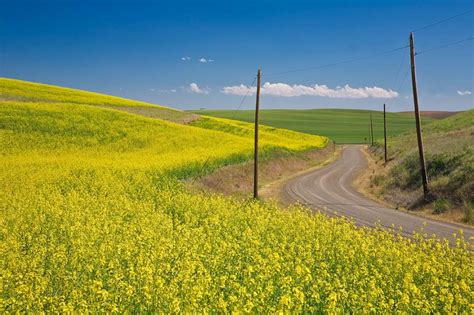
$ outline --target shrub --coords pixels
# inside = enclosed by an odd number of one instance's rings
[[[372,184],[376,186],[380,186],[384,181],[385,179],[383,175],[374,175],[371,180]]]
[[[443,213],[447,211],[449,207],[449,202],[445,199],[436,199],[433,204],[434,208],[434,212],[435,214],[439,214]]]

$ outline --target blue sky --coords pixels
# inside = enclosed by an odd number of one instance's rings
[[[370,55],[407,45],[409,31],[474,8],[473,1],[180,1],[44,1],[0,0],[0,76],[65,86],[116,95],[184,109],[201,108],[235,109],[243,97],[239,94],[251,84],[259,65],[263,73],[262,83],[269,82],[262,97],[262,108],[321,108],[334,107],[379,109],[385,101],[393,112],[412,109],[408,48],[388,54],[331,67],[271,76],[270,74],[295,69],[312,67]],[[421,108],[427,110],[460,110],[474,107],[473,95],[474,91],[473,69],[474,40],[422,54],[416,57]],[[415,33],[416,50],[421,51],[474,36],[474,12]],[[245,99],[243,108],[252,108],[255,99],[251,95]]]

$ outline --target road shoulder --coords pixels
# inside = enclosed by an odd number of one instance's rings
[[[280,199],[281,190],[285,183],[292,178],[299,175],[303,172],[309,172],[328,163],[337,157],[338,151],[334,151],[333,147],[329,145],[324,148],[317,149],[307,152],[271,158],[265,161],[260,161],[259,178],[259,194],[262,199],[267,200],[272,200],[283,205]],[[214,172],[200,178],[185,181],[186,187],[191,190],[201,192],[207,192],[216,193],[239,198],[248,198],[252,196],[253,188],[253,161],[248,161],[243,163],[231,165],[220,168]]]
[[[264,200],[271,200],[276,202],[282,206],[288,206],[294,202],[293,200],[289,200],[287,195],[284,193],[284,189],[287,183],[294,178],[301,176],[305,174],[313,172],[330,164],[338,159],[343,148],[338,145],[335,150],[319,157],[313,160],[311,165],[307,165],[310,167],[303,168],[296,172],[289,173],[283,176],[276,180],[269,182],[261,188],[260,193]]]
[[[367,146],[363,146],[361,150],[367,161],[367,167],[358,174],[352,184],[353,188],[368,198],[389,208],[404,212],[424,218],[428,219],[457,225],[461,227],[465,227],[472,228],[472,225],[464,224],[461,220],[450,213],[437,215],[433,213],[433,209],[426,206],[420,209],[415,210],[411,210],[401,205],[391,202],[384,198],[384,193],[383,188],[379,185],[374,184],[377,180],[376,178],[387,174],[389,168],[385,168],[383,160],[376,159],[369,151]]]

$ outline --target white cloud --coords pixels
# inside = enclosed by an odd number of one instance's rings
[[[214,60],[212,59],[200,58],[198,61],[202,63],[207,63],[214,62]]]
[[[164,89],[160,89],[150,88],[149,91],[151,92],[155,92],[161,94],[171,93],[175,93],[176,91],[176,89],[170,89],[172,90]]]
[[[182,57],[181,59],[182,61],[186,61],[191,60],[191,57],[185,56],[187,57]]]
[[[284,83],[274,83],[266,82],[261,89],[262,96],[263,95],[282,97],[311,96],[316,96],[332,98],[351,98],[355,99],[360,98],[394,98],[398,96],[398,93],[392,90],[388,90],[378,87],[367,87],[353,88],[346,84],[345,86],[332,89],[325,85],[319,85],[317,84],[308,86],[302,85],[291,85]],[[221,92],[225,94],[241,95],[252,94],[256,93],[256,87],[250,87],[243,85],[234,86],[224,87]]]
[[[472,93],[472,92],[468,90],[463,91],[459,91],[458,89],[457,93],[458,95],[463,96],[471,95]]]
[[[221,92],[225,94],[239,95],[242,96],[249,94],[253,94],[256,93],[256,87],[249,87],[242,84],[241,85],[235,86],[224,87],[222,91]]]
[[[189,91],[193,93],[201,94],[205,94],[205,95],[209,94],[209,89],[202,89],[195,83],[191,83],[189,86]]]

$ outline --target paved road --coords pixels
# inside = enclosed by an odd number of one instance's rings
[[[336,210],[338,215],[352,218],[356,224],[373,227],[377,222],[384,227],[390,227],[393,223],[396,228],[401,227],[404,235],[411,235],[413,231],[420,231],[426,221],[424,231],[430,235],[435,234],[439,238],[452,239],[452,234],[462,229],[467,240],[474,235],[474,228],[432,220],[397,210],[389,208],[367,198],[353,188],[352,183],[360,171],[367,167],[367,161],[359,146],[351,145],[344,148],[339,159],[328,166],[297,177],[288,182],[284,188],[283,192],[289,200],[297,201],[314,209],[318,209],[332,215]]]

